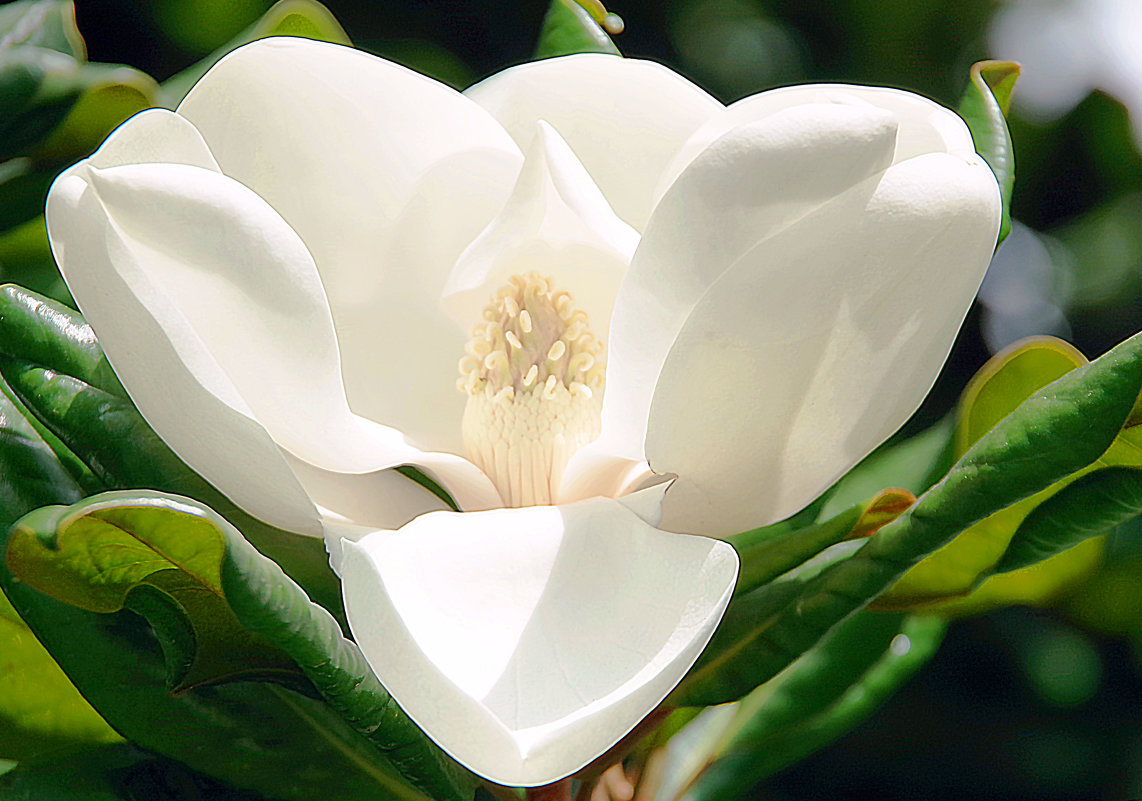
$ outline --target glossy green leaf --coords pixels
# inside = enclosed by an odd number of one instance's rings
[[[10,605],[4,595],[0,592],[0,651],[3,667],[0,671],[0,758],[19,761],[42,760],[47,754],[118,742],[122,740],[83,698]]]
[[[596,3],[591,4],[598,7],[595,16],[582,4],[573,0],[551,0],[542,25],[535,53],[535,59],[541,59],[580,53],[601,53],[621,55],[601,23],[603,19],[595,19],[602,4]]]
[[[743,797],[750,787],[783,768],[824,747],[863,721],[932,658],[942,640],[945,625],[935,618],[903,618],[893,615],[864,612],[850,618],[831,631],[821,643],[740,702],[720,732],[706,764],[681,797],[689,801],[729,801]],[[659,795],[657,801],[669,801]]]
[[[190,770],[185,766],[130,745],[117,745],[87,751],[54,761],[28,766],[23,765],[0,779],[0,801],[137,801],[257,801],[254,797],[236,791]]]
[[[125,398],[126,394],[106,359],[91,328],[79,313],[57,302],[15,285],[0,286],[0,354],[31,364],[39,365],[72,376],[104,391]]]
[[[339,625],[326,610],[315,604],[273,562],[257,552],[232,525],[211,510],[184,499],[137,491],[106,493],[67,507],[42,508],[22,518],[10,533],[6,559],[16,579],[81,608],[114,612],[123,606],[125,595],[141,584],[173,597],[192,624],[193,644],[200,652],[217,646],[226,652],[214,655],[214,667],[229,665],[264,677],[274,666],[249,638],[253,634],[293,657],[332,707],[426,793],[440,800],[469,798],[474,785],[470,776],[433,745],[393,702],[374,677],[356,646],[342,635]],[[169,614],[169,605],[142,609],[146,614]],[[227,626],[217,618],[225,612],[239,625]],[[294,667],[279,662],[279,671]],[[204,621],[195,614],[216,616]],[[198,598],[180,592],[189,588]],[[167,645],[183,648],[177,641]]]
[[[741,567],[734,595],[742,595],[764,585],[800,565],[826,548],[847,539],[869,536],[888,522],[903,513],[915,499],[910,492],[888,488],[868,501],[854,505],[840,514],[823,522],[794,530],[788,530],[779,524],[752,530],[735,535],[727,540],[738,552]]]
[[[1142,514],[1142,469],[1135,467],[1108,467],[1084,475],[1060,490],[1031,511],[1019,526],[1003,556],[992,570],[997,573],[1009,572],[1040,562],[1064,551],[1087,539],[1103,535]]]
[[[960,101],[958,110],[970,129],[976,149],[992,169],[1000,186],[1002,201],[1002,219],[999,242],[1003,241],[1010,231],[1010,203],[1015,179],[1015,161],[1011,139],[1005,117],[1014,85],[1019,75],[1020,66],[1014,62],[980,61],[971,68],[969,85]]]
[[[1111,465],[1142,466],[1142,439],[1137,428],[1126,426],[1106,453],[1092,464],[971,527],[908,572],[890,591],[876,601],[884,608],[908,608],[922,605],[945,615],[975,614],[1004,604],[1046,604],[1071,589],[1100,563],[1103,543],[1076,536],[1070,550],[1061,549],[1044,561],[1001,575],[992,574],[1026,516],[1085,473]],[[1087,361],[1083,355],[1065,342],[1049,337],[1033,337],[1015,344],[991,359],[967,387],[961,400],[956,440],[957,449],[962,452],[1039,388]],[[1087,509],[1090,514],[1099,515],[1101,510]]]
[[[142,614],[159,634],[167,659],[169,685],[177,692],[208,683],[241,680],[271,680],[300,685],[301,672],[284,654],[245,630],[232,613],[222,591],[220,570],[227,543],[214,525],[200,517],[140,506],[122,508],[110,502],[101,506],[87,502],[76,511],[64,506],[47,506],[23,517],[9,535],[6,558],[15,578],[55,598],[90,611],[107,613],[129,608]]]
[[[166,108],[175,109],[191,88],[218,60],[231,51],[244,44],[272,36],[295,36],[346,45],[352,44],[349,37],[330,11],[316,0],[278,0],[259,20],[221,47],[192,66],[163,82],[160,92],[159,103]]]
[[[852,556],[832,564],[810,579],[773,583],[733,601],[709,647],[670,700],[679,705],[704,705],[735,700],[769,679],[818,642],[829,629],[873,600],[913,565],[970,526],[1088,466],[1106,451],[1121,429],[1142,388],[1142,334],[1125,341],[1094,362],[1070,372],[1029,399],[971,447],[940,482],[924,493],[907,512],[880,530]]]
[[[44,438],[55,444],[62,458],[74,459],[96,482],[85,482],[86,494],[103,489],[149,488],[198,499],[231,520],[255,546],[275,560],[318,602],[342,617],[339,581],[330,569],[322,541],[279,531],[246,515],[186,465],[163,443],[125,396],[90,328],[78,313],[18,287],[4,287],[0,289],[0,372],[14,383],[17,401],[32,410],[31,419],[42,426]]]

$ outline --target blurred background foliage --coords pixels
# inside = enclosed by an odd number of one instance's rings
[[[1065,337],[1092,358],[1142,327],[1142,115],[1132,121],[1130,105],[1142,112],[1142,3],[1129,0],[616,0],[608,5],[627,22],[617,42],[625,54],[662,60],[727,102],[774,86],[819,80],[904,86],[954,107],[973,62],[987,57],[1022,60],[1025,68],[1010,120],[1017,161],[1013,233],[1001,249],[935,392],[904,433],[919,431],[944,415],[987,357],[1025,335],[1047,333]],[[1102,799],[1138,797],[1142,786],[1142,532],[1133,524],[1115,533],[1099,571],[1045,609],[1012,609],[956,622],[934,662],[875,716],[828,749],[767,781],[753,796],[768,799]],[[22,92],[29,74],[41,76],[18,113],[0,122],[0,277],[67,300],[50,261],[38,208],[49,182],[60,169],[90,151],[113,125],[147,105],[175,102],[192,74],[158,87],[257,24],[271,4],[266,0],[76,0],[76,19],[87,50],[61,27],[52,41],[0,40],[0,93]],[[354,44],[460,87],[531,56],[546,0],[327,0],[326,37],[348,36]]]

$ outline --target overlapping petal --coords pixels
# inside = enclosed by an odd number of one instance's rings
[[[978,157],[936,152],[895,163],[897,117],[890,112],[857,103],[792,107],[730,132],[696,158],[664,198],[640,246],[619,299],[611,361],[624,364],[609,380],[603,434],[615,444],[634,431],[646,430],[645,452],[654,470],[679,474],[665,501],[665,528],[723,535],[785,517],[804,505],[903,423],[931,386],[986,268],[997,232],[999,201],[994,177]],[[656,286],[672,286],[666,301]]]
[[[512,276],[536,272],[553,278],[554,286],[572,294],[576,306],[587,312],[593,332],[605,343],[615,297],[639,240],[638,233],[618,218],[579,161],[554,129],[541,122],[514,190],[500,214],[461,255],[444,289],[443,304],[459,325],[470,325],[482,319],[482,309],[499,288],[508,285]]]
[[[664,171],[692,133],[724,108],[720,102],[678,74],[654,62],[599,54],[583,54],[523,64],[498,73],[468,90],[465,94],[490,111],[521,147],[527,150],[540,120],[548,122],[563,136],[598,184],[617,214],[636,229],[642,232],[653,210],[654,192]]]
[[[421,448],[462,453],[458,422],[463,410],[463,397],[454,390],[455,365],[467,337],[439,311],[440,292],[457,256],[490,221],[508,197],[522,163],[522,154],[500,125],[478,105],[444,85],[392,63],[346,47],[300,39],[272,38],[240,48],[219,62],[190,92],[177,110],[200,130],[225,173],[257,191],[301,237],[318,265],[335,321],[349,399],[356,412],[399,429]]]
[[[377,532],[345,547],[342,575],[346,609],[354,635],[374,671],[410,716],[458,761],[495,782],[515,786],[547,783],[575,772],[616,742],[664,698],[703,650],[732,594],[738,563],[735,551],[725,542],[660,532],[618,501],[597,498],[568,506],[509,509],[460,515],[444,512],[422,516],[398,532]]]

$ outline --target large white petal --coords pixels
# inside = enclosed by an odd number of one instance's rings
[[[527,63],[504,71],[468,89],[466,94],[491,112],[526,151],[540,119],[556,128],[587,168],[619,216],[640,231],[644,229],[653,207],[654,191],[670,162],[693,131],[724,108],[720,102],[675,72],[653,62],[598,54],[582,54]]]
[[[605,343],[616,292],[640,238],[636,231],[616,217],[587,172],[556,131],[545,123],[538,123],[539,132],[530,149],[513,194],[499,215],[462,254],[444,290],[444,304],[458,325],[469,327],[483,319],[482,310],[499,288],[508,285],[510,277],[533,272],[552,277],[556,289],[571,292],[576,306],[587,313],[593,333]]]
[[[485,508],[497,496],[477,468],[450,454],[425,454],[407,444],[400,433],[351,414],[341,383],[336,340],[322,286],[306,248],[275,211],[249,189],[209,168],[183,163],[122,163],[137,140],[145,152],[165,132],[175,156],[188,153],[207,163],[191,146],[201,140],[183,119],[165,112],[153,112],[130,122],[90,161],[71,170],[73,195],[85,198],[86,213],[104,221],[105,233],[87,243],[107,251],[104,267],[119,274],[109,285],[135,297],[122,299],[109,289],[80,288],[91,272],[82,265],[64,265],[65,272],[85,309],[94,303],[146,305],[180,358],[148,365],[150,375],[187,368],[216,398],[260,423],[279,446],[328,472],[365,473],[404,463],[422,464],[455,489],[465,508]],[[180,405],[180,397],[162,394],[146,400],[135,398],[144,414],[157,415],[158,405]],[[202,467],[206,458],[224,462],[232,458],[224,446],[198,456],[200,470],[209,477],[217,468]],[[128,357],[108,347],[116,368]],[[102,337],[114,321],[95,328]]]
[[[703,650],[732,594],[739,561],[726,543],[656,530],[616,500],[597,498],[570,506],[509,509],[461,515],[443,512],[422,516],[398,532],[377,532],[356,543],[346,541],[342,575],[347,614],[356,640],[379,679],[411,718],[458,761],[492,781],[511,786],[547,784],[575,772],[615,743],[666,696]]]
[[[455,391],[456,367],[466,336],[439,312],[438,301],[445,280],[458,254],[484,228],[507,199],[523,159],[516,145],[489,114],[454,90],[404,68],[353,49],[301,39],[273,38],[242,47],[218,62],[191,91],[178,110],[199,128],[225,173],[257,191],[301,237],[317,263],[328,294],[340,343],[346,388],[352,407],[359,413],[401,430],[422,448],[463,453],[460,436],[463,396]]]
[[[897,126],[892,115],[871,107],[833,104],[799,106],[744,127],[710,147],[662,200],[636,253],[619,293],[612,322],[607,387],[604,397],[602,436],[585,451],[612,454],[638,462],[645,458],[644,443],[652,394],[665,358],[692,309],[711,285],[745,253],[870,176],[878,175],[892,162]]]
[[[938,153],[913,158],[872,176],[738,254],[690,312],[657,379],[645,448],[652,468],[680,475],[666,495],[663,524],[665,528],[723,535],[785,517],[802,507],[900,426],[918,406],[937,375],[987,267],[999,227],[1000,201],[995,179],[981,159]],[[708,161],[701,168],[714,183],[720,166]]]
[[[897,141],[893,157],[895,163],[930,152],[974,153],[974,144],[967,126],[959,116],[945,107],[914,93],[891,88],[838,84],[814,84],[779,88],[744,98],[730,105],[695,131],[680,150],[664,174],[655,194],[656,199],[662,196],[681,172],[712,143],[734,129],[797,106],[816,104],[841,104],[879,108],[892,114],[898,123]]]
[[[322,530],[317,512],[263,427],[259,424],[244,399],[169,298],[151,288],[145,276],[146,268],[127,247],[86,178],[91,170],[83,163],[61,175],[49,194],[46,215],[54,256],[85,316],[96,331],[114,369],[145,418],[178,455],[246,510],[270,523],[289,530],[318,535]],[[90,161],[112,169],[126,153],[209,168],[213,159],[192,126],[171,113],[144,112],[114,134]],[[141,149],[131,143],[138,133]]]

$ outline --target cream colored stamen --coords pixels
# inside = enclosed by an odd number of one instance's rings
[[[475,326],[460,363],[459,390],[469,395],[461,428],[468,457],[490,477],[506,506],[546,505],[555,501],[565,466],[575,451],[598,436],[605,371],[603,344],[591,333],[586,313],[575,308],[570,294],[552,289],[551,281],[535,273],[513,276],[508,285],[500,289],[482,313],[483,322]]]

